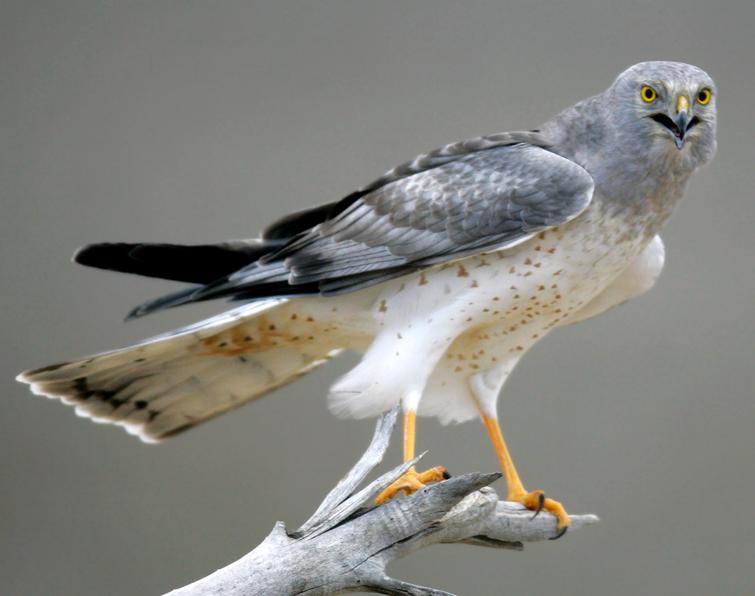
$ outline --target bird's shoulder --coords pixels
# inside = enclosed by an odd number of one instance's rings
[[[379,177],[339,200],[291,213],[272,223],[263,231],[262,238],[266,240],[276,240],[290,238],[311,228],[318,224],[338,216],[354,204],[368,195],[399,181],[414,177],[423,173],[430,172],[448,164],[461,161],[484,153],[487,161],[497,159],[490,150],[518,145],[525,145],[549,150],[553,143],[539,129],[527,131],[510,131],[475,137],[451,143],[419,155],[392,168]]]

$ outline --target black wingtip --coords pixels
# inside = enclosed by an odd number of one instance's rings
[[[126,322],[159,311],[187,304],[196,301],[195,294],[200,287],[194,286],[145,302],[137,306],[129,312],[125,319]]]
[[[99,268],[111,268],[113,264],[128,258],[129,251],[136,245],[125,243],[96,243],[86,245],[77,249],[72,256],[72,261],[82,265]]]
[[[79,264],[85,264],[81,261],[86,259],[86,252],[90,245],[85,245],[87,246],[80,247],[75,250],[71,257],[71,262]]]
[[[127,313],[123,320],[124,324],[134,320],[143,317],[146,313],[142,312],[140,307],[136,307]]]

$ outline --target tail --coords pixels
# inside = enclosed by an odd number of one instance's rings
[[[97,422],[117,424],[147,442],[155,442],[174,435],[261,396],[311,370],[339,351],[336,338],[317,332],[309,318],[294,316],[292,303],[282,300],[268,300],[247,305],[212,318],[124,349],[104,353],[80,360],[45,367],[20,374],[16,379],[31,386],[32,392],[60,400],[75,407],[78,415],[91,418]]]

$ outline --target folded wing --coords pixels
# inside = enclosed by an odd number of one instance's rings
[[[228,271],[209,281],[194,275],[194,281],[203,284],[141,305],[131,313],[132,317],[191,302],[222,298],[243,300],[312,294],[326,295],[352,291],[424,268],[484,251],[512,247],[543,230],[570,221],[585,209],[592,197],[593,179],[581,166],[548,150],[545,138],[533,133],[505,133],[452,144],[403,164],[343,200],[288,216],[268,228],[259,242],[265,250],[236,269]],[[232,258],[226,260],[226,269],[234,263]]]

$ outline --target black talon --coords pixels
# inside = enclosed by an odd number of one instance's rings
[[[541,493],[542,494],[539,495],[538,506],[533,515],[530,519],[533,520],[537,517],[539,513],[543,510],[545,502],[545,495]]]
[[[551,540],[557,540],[565,535],[568,529],[568,526],[564,526],[564,528],[556,535],[548,539]]]
[[[448,471],[444,470],[442,476],[444,480],[447,480],[451,478],[452,477],[450,473]]]

